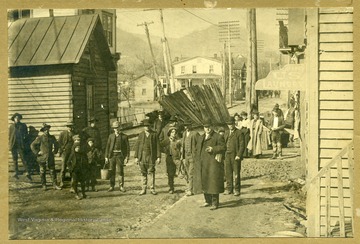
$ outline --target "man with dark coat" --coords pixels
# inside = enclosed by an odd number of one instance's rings
[[[129,159],[130,153],[130,148],[129,143],[128,136],[121,132],[120,128],[120,124],[118,121],[114,121],[111,126],[115,133],[109,135],[105,151],[105,164],[110,163],[110,187],[107,191],[113,191],[115,186],[115,179],[117,175],[119,182],[119,190],[125,193],[124,182],[124,164],[127,164]]]
[[[62,161],[60,175],[60,187],[64,187],[64,182],[67,166],[66,162],[67,162],[72,151],[73,143],[74,145],[73,136],[75,135],[74,130],[74,124],[72,120],[69,120],[66,124],[67,129],[63,131],[60,133],[58,141],[59,145],[59,154],[62,158]]]
[[[194,163],[196,156],[196,142],[199,136],[199,133],[193,130],[192,127],[192,123],[188,120],[187,119],[184,123],[185,131],[183,132],[182,141],[182,148],[181,159],[182,159],[185,166],[186,172],[187,185],[186,196],[190,196],[194,194],[193,187],[194,167]]]
[[[50,125],[44,123],[42,128],[39,130],[44,133],[40,135],[33,141],[31,145],[31,149],[37,157],[37,161],[40,166],[40,176],[43,190],[47,190],[46,183],[46,165],[49,170],[51,175],[53,188],[57,190],[61,190],[61,187],[58,187],[56,178],[55,163],[54,155],[58,152],[59,146],[55,136],[51,135],[49,131],[51,127]]]
[[[87,141],[88,138],[93,138],[94,140],[94,145],[98,150],[102,151],[102,143],[100,134],[100,130],[96,127],[96,122],[98,122],[98,121],[95,117],[91,117],[88,122],[90,123],[90,126],[87,127],[83,129],[84,141]]]
[[[153,128],[159,138],[161,132],[165,125],[164,114],[164,112],[163,111],[159,111],[158,114],[158,118],[155,119]]]
[[[25,141],[27,137],[28,133],[26,124],[21,122],[21,120],[23,117],[20,113],[15,113],[11,118],[11,119],[14,123],[10,125],[9,130],[9,139],[8,137],[9,144],[9,148],[12,154],[13,163],[14,171],[14,176],[17,180],[18,178],[19,173],[18,164],[18,155],[20,155],[26,174],[26,177],[30,180],[32,180],[30,170],[31,170],[26,160],[25,153],[24,154],[25,146]]]
[[[229,130],[225,131],[224,137],[226,145],[225,160],[226,189],[224,194],[234,194],[234,196],[240,196],[241,182],[240,175],[241,167],[241,163],[243,152],[245,148],[244,138],[244,134],[241,133],[240,130],[235,127],[235,120],[232,116],[227,122]]]
[[[214,131],[211,121],[208,120],[203,123],[205,133],[199,137],[198,141],[196,146],[197,158],[195,162],[194,175],[194,194],[204,193],[205,201],[203,207],[207,207],[211,206],[211,210],[217,209],[219,205],[219,193],[224,192],[224,178],[223,171],[221,163],[216,160],[216,154],[222,154],[226,149],[224,138]]]
[[[143,195],[147,193],[146,192],[148,181],[148,174],[150,177],[150,187],[152,195],[156,195],[157,193],[155,190],[155,165],[160,163],[161,158],[161,154],[160,149],[159,140],[155,132],[151,130],[151,125],[148,120],[144,120],[143,124],[145,127],[144,131],[139,134],[137,141],[135,145],[135,152],[134,156],[136,164],[139,164],[142,176],[142,189],[139,195]]]

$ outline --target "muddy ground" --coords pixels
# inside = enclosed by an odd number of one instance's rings
[[[123,193],[117,190],[113,192],[106,192],[109,186],[107,181],[99,180],[98,192],[88,192],[90,199],[76,200],[69,190],[69,181],[66,188],[60,191],[50,190],[44,192],[41,188],[39,176],[35,174],[33,183],[26,182],[25,176],[21,176],[19,180],[10,179],[9,186],[9,239],[58,239],[89,238],[93,239],[104,238],[154,238],[231,237],[261,237],[275,235],[280,231],[288,231],[295,232],[305,235],[305,229],[303,219],[297,212],[305,212],[305,202],[304,195],[299,189],[300,185],[293,181],[304,176],[304,167],[300,164],[299,148],[288,148],[284,150],[285,160],[270,160],[271,151],[266,151],[261,159],[245,159],[242,164],[242,195],[238,197],[220,195],[220,208],[215,211],[199,208],[204,198],[200,195],[189,197],[184,196],[185,183],[183,179],[176,178],[175,185],[176,193],[171,195],[168,190],[164,161],[157,167],[156,184],[158,195],[147,194],[143,196],[137,195],[141,189],[141,181],[138,166],[131,163],[125,167],[125,185],[127,192]],[[285,208],[290,205],[293,210]],[[294,213],[293,209],[301,209]]]

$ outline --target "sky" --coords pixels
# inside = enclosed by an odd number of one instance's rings
[[[193,8],[191,9],[163,9],[163,14],[165,25],[165,32],[167,37],[172,38],[178,38],[195,31],[207,28],[212,25],[216,25],[221,21],[226,21],[239,20],[241,26],[246,27],[246,9],[233,8],[231,9],[213,9],[205,8],[199,9]],[[144,34],[144,28],[136,25],[145,22],[143,21],[149,22],[153,21],[154,24],[149,25],[150,35],[162,36],[162,31],[160,19],[160,11],[155,9],[151,10],[133,9],[117,9],[117,26],[125,31],[138,34]],[[276,9],[268,9],[257,9],[257,31],[273,35],[278,35],[278,28],[276,20]]]

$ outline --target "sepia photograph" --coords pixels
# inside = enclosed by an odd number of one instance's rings
[[[8,91],[8,150],[5,154],[8,161],[8,240],[107,239],[180,239],[251,238],[354,238],[354,144],[353,7],[253,8],[216,8],[216,1],[206,1],[204,8],[135,8],[53,9],[37,8],[7,9]]]

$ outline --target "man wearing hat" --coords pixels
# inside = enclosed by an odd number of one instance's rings
[[[88,138],[93,138],[94,140],[94,145],[98,150],[102,151],[102,143],[100,134],[100,130],[96,127],[96,122],[98,122],[98,121],[95,117],[91,117],[88,121],[90,125],[87,127],[83,129],[84,138],[85,142]]]
[[[60,133],[58,141],[59,145],[59,154],[62,158],[62,161],[60,175],[60,186],[62,187],[64,186],[64,182],[67,166],[66,162],[67,162],[71,153],[74,141],[73,140],[73,136],[75,135],[74,130],[74,124],[72,119],[69,119],[65,125],[67,127],[66,130],[65,130]]]
[[[226,123],[227,123],[229,130],[226,131],[224,137],[226,145],[225,159],[224,163],[225,163],[226,187],[224,194],[234,194],[234,196],[240,196],[241,182],[240,176],[242,156],[245,148],[244,137],[240,130],[235,127],[235,121],[234,117],[230,117]]]
[[[161,158],[161,154],[160,149],[159,140],[155,132],[151,130],[151,123],[147,119],[142,122],[144,126],[144,130],[139,135],[135,145],[135,152],[134,156],[136,164],[139,164],[142,176],[142,189],[139,195],[143,195],[146,194],[147,187],[148,183],[148,176],[150,176],[150,189],[152,194],[155,195],[158,193],[155,190],[155,165],[160,163]]]
[[[18,178],[19,171],[18,166],[18,155],[20,155],[26,174],[27,178],[32,181],[31,177],[30,168],[26,160],[25,153],[24,154],[25,146],[25,141],[28,133],[26,124],[21,122],[22,117],[23,118],[21,114],[17,113],[15,113],[11,118],[11,119],[14,123],[9,126],[9,148],[12,154],[13,163],[14,171],[14,176],[17,180]]]
[[[274,108],[272,112],[273,114],[270,120],[269,124],[271,133],[271,137],[273,150],[273,154],[272,159],[276,159],[276,157],[282,158],[282,150],[281,137],[283,133],[284,127],[285,129],[285,124],[284,120],[282,116],[280,116],[280,112],[278,109]]]
[[[198,132],[194,131],[192,128],[192,124],[190,120],[185,120],[184,125],[184,130],[182,138],[182,147],[181,158],[185,166],[187,179],[187,185],[186,196],[190,196],[194,194],[193,188],[194,166],[194,161],[196,157],[196,142],[198,137],[200,136]]]
[[[34,140],[31,145],[31,149],[37,157],[37,161],[40,166],[40,173],[41,183],[44,191],[47,189],[46,182],[46,166],[48,167],[51,176],[53,188],[57,190],[61,190],[61,187],[58,187],[56,178],[55,163],[54,155],[58,152],[59,146],[55,136],[50,135],[50,130],[51,126],[44,123],[42,128],[39,130],[43,133]]]
[[[226,149],[224,138],[214,131],[211,121],[209,119],[203,123],[204,130],[204,134],[200,136],[196,145],[196,154],[197,154],[194,167],[194,194],[204,193],[205,203],[202,207],[207,207],[211,206],[211,210],[217,209],[219,205],[219,193],[224,192],[224,181],[223,169],[221,163],[216,160],[216,154],[222,154]]]
[[[125,193],[124,182],[124,163],[127,164],[130,154],[130,148],[129,143],[128,136],[121,132],[120,124],[118,121],[114,121],[111,127],[114,131],[114,133],[110,134],[107,143],[105,151],[105,162],[106,164],[110,163],[110,187],[107,191],[113,191],[115,186],[115,179],[117,175],[119,184],[119,190]]]
[[[159,138],[161,132],[165,125],[164,115],[164,111],[158,111],[158,118],[155,119],[154,124],[154,130],[156,133]]]

